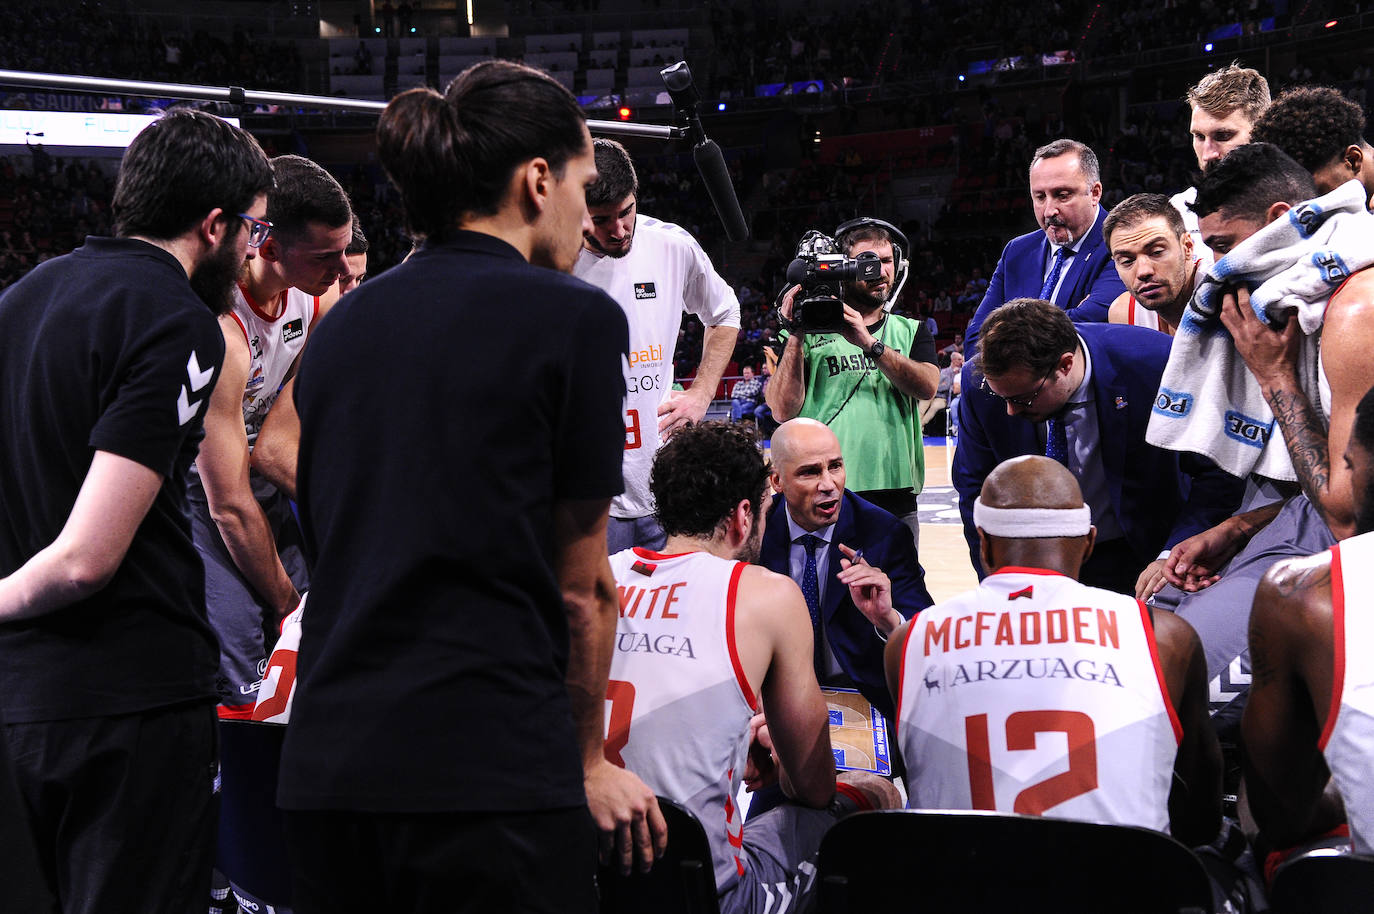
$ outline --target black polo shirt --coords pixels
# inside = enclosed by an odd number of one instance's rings
[[[163,475],[163,484],[111,583],[90,598],[33,619],[0,625],[0,707],[8,723],[123,714],[197,700],[214,701],[218,648],[206,620],[203,565],[192,544],[185,494],[187,471],[198,450],[206,404],[224,356],[223,336],[211,311],[191,289],[182,265],[166,251],[139,240],[91,237],[77,251],[39,266],[0,296],[0,576],[9,575],[59,536],[98,449],[131,459]]]
[[[606,294],[569,276],[528,264],[513,247],[489,235],[462,232],[452,243],[432,245],[346,296],[312,334],[297,381],[296,400],[303,421],[297,480],[304,531],[316,561],[298,658],[298,686],[283,754],[279,799],[286,808],[411,812],[558,808],[583,804],[582,768],[564,681],[570,636],[554,568],[553,505],[559,499],[609,498],[621,491],[623,360],[628,349],[628,329],[620,308]]]

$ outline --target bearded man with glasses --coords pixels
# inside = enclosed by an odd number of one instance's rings
[[[962,401],[961,433],[952,471],[973,563],[982,578],[972,506],[988,474],[1000,463],[1013,457],[1038,453],[1060,461],[1077,477],[1097,531],[1096,545],[1081,574],[1085,584],[1134,594],[1137,583],[1173,544],[1231,514],[1238,506],[1243,484],[1201,456],[1166,451],[1145,443],[1145,431],[1170,349],[1169,337],[1143,328],[1103,324],[1075,324],[1065,312],[1045,300],[1020,298],[995,309],[984,324],[979,352],[971,364],[982,383],[970,384]]]

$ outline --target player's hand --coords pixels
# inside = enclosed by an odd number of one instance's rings
[[[1295,377],[1298,354],[1303,333],[1296,319],[1296,310],[1287,312],[1285,325],[1278,331],[1256,316],[1250,302],[1249,292],[1242,287],[1223,292],[1220,315],[1221,321],[1231,335],[1236,349],[1258,382],[1263,385],[1283,379]]]
[[[648,871],[655,860],[663,855],[667,840],[667,827],[654,794],[635,774],[602,759],[584,775],[584,785],[589,809],[599,831],[600,859],[605,864],[616,863],[625,875],[635,868],[642,872]]]
[[[864,317],[855,309],[845,302],[843,308],[844,325],[839,329],[841,334],[846,341],[866,351],[870,348],[876,339],[869,331],[864,321]]]
[[[903,620],[892,606],[890,578],[878,568],[869,564],[859,551],[854,550],[843,544],[838,544],[842,556],[840,562],[842,570],[837,574],[837,579],[848,587],[852,599],[855,605],[871,623],[886,635],[891,633]]]
[[[1135,587],[1135,595],[1137,599],[1143,601],[1150,598],[1169,582],[1164,572],[1165,559],[1158,559],[1146,566],[1146,567],[1138,577]]]
[[[764,713],[756,713],[750,721],[749,749],[743,774],[743,781],[749,793],[776,783],[778,779],[778,763]]]
[[[1247,540],[1240,528],[1230,520],[1186,539],[1175,545],[1164,562],[1164,575],[1169,583],[1187,592],[1197,592],[1218,581],[1220,569],[1243,548]]]
[[[691,389],[683,391],[671,391],[657,409],[659,435],[665,443],[675,432],[687,426],[702,421],[710,404],[710,391],[704,399],[695,393],[696,385]]]

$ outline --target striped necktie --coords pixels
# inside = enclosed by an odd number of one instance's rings
[[[1053,301],[1052,296],[1062,274],[1068,248],[1061,246],[1057,250],[1051,269],[1041,290],[1039,298],[1048,301]]]

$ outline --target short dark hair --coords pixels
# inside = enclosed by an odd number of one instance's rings
[[[1061,138],[1044,145],[1035,150],[1029,168],[1043,160],[1070,154],[1078,155],[1079,169],[1089,187],[1100,182],[1100,163],[1095,153],[1087,144],[1071,139]]]
[[[587,191],[586,200],[588,207],[598,206],[617,205],[627,197],[638,193],[637,173],[630,155],[623,145],[613,139],[597,138],[593,142],[595,162],[598,174],[597,180]]]
[[[979,338],[979,350],[974,359],[975,369],[986,377],[1000,377],[1018,368],[1026,368],[1036,375],[1048,375],[1063,354],[1074,352],[1080,343],[1072,321],[1066,313],[1048,301],[1030,298],[1019,298],[1009,301],[992,312],[981,327]]]
[[[165,241],[185,234],[216,207],[238,226],[237,214],[249,210],[258,196],[273,188],[273,171],[265,154],[253,136],[215,116],[191,109],[175,108],[146,127],[131,142],[121,163],[112,202],[115,234],[120,237],[140,236]]]
[[[1208,167],[1198,179],[1196,199],[1189,207],[1201,218],[1224,209],[1227,216],[1263,221],[1269,208],[1278,201],[1294,205],[1315,197],[1317,192],[1311,173],[1271,143],[1249,143],[1235,149]]]
[[[267,218],[273,225],[273,234],[283,245],[302,236],[311,222],[321,223],[331,228],[337,228],[351,223],[353,218],[352,208],[347,195],[334,177],[317,163],[301,156],[288,154],[275,157],[271,161],[276,184],[268,199]]]
[[[352,235],[349,243],[345,250],[345,255],[354,255],[367,253],[369,249],[369,243],[364,233],[360,222],[355,215],[353,219],[352,228]]]
[[[401,195],[409,231],[439,241],[449,235],[466,215],[494,215],[505,199],[513,172],[523,162],[542,156],[560,178],[568,161],[586,150],[585,117],[574,96],[546,73],[510,60],[484,60],[464,70],[449,84],[443,96],[429,88],[408,89],[391,100],[377,123],[379,159]]]
[[[744,424],[708,420],[676,432],[655,456],[651,472],[650,487],[656,502],[656,514],[660,525],[668,535],[712,536],[741,500],[748,499],[756,519],[760,516],[764,490],[768,480],[768,471],[754,433]]]
[[[1308,170],[1314,171],[1340,158],[1350,145],[1363,145],[1366,120],[1362,107],[1334,88],[1304,86],[1288,89],[1278,97],[1254,126],[1251,135],[1252,142],[1272,143]]]
[[[1169,198],[1161,194],[1147,193],[1141,193],[1132,195],[1113,207],[1104,221],[1103,230],[1104,241],[1110,246],[1110,238],[1117,227],[1132,227],[1147,219],[1155,217],[1163,217],[1167,222],[1171,231],[1177,235],[1183,235],[1187,230],[1180,212],[1174,207]]]
[[[889,231],[875,224],[869,223],[864,223],[836,237],[836,243],[847,256],[858,243],[866,241],[877,243],[885,242],[892,245],[897,244],[896,240]]]

